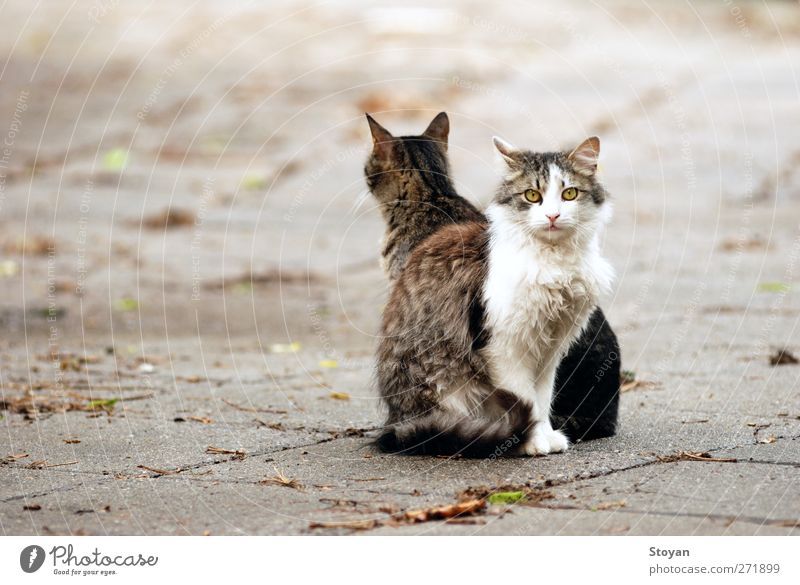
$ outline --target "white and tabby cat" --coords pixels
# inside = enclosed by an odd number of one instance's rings
[[[469,223],[444,227],[416,247],[395,282],[383,318],[377,373],[381,396],[390,412],[378,444],[383,450],[480,456],[493,452],[499,444],[516,437],[520,453],[531,455],[563,451],[569,446],[564,434],[552,428],[549,417],[556,369],[562,357],[585,326],[600,294],[609,289],[613,271],[600,254],[598,234],[610,215],[606,192],[596,178],[599,139],[590,137],[570,153],[537,153],[516,149],[497,138],[494,142],[505,163],[505,176],[487,213],[488,223]]]

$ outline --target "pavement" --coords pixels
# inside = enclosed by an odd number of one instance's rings
[[[800,518],[800,368],[789,356],[800,356],[800,81],[800,8],[795,2],[562,2],[322,3],[174,2],[157,5],[93,1],[42,5],[16,0],[0,7],[0,135],[0,530],[1,534],[615,534],[799,534]],[[474,460],[382,455],[368,445],[382,418],[372,381],[373,347],[388,284],[377,262],[383,222],[365,190],[361,169],[369,142],[365,110],[394,132],[419,132],[441,109],[450,113],[452,173],[461,193],[485,206],[497,179],[490,136],[540,150],[564,147],[596,133],[602,140],[601,171],[616,210],[602,246],[618,273],[613,293],[601,303],[621,340],[623,367],[636,375],[623,389],[618,436],[577,444],[565,454],[536,458]],[[524,496],[514,504],[493,503],[447,520],[453,506],[505,491]]]

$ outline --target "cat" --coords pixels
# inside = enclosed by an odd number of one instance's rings
[[[383,317],[377,359],[377,377],[381,396],[390,413],[377,444],[384,450],[481,456],[494,452],[498,444],[513,438],[519,454],[538,455],[565,451],[570,443],[564,433],[551,426],[550,412],[557,365],[589,320],[600,294],[610,289],[612,270],[599,251],[599,231],[607,220],[606,192],[595,176],[600,142],[594,137],[584,141],[570,153],[537,153],[519,150],[496,138],[494,143],[507,165],[507,173],[486,213],[488,223],[473,222],[442,227],[414,248],[394,283]],[[476,323],[474,306],[482,304],[481,322]]]
[[[484,221],[483,215],[469,202],[457,194],[451,182],[447,148],[449,129],[449,117],[442,111],[432,121],[422,135],[394,137],[368,114],[367,118],[373,138],[373,149],[364,170],[368,187],[379,203],[387,228],[381,255],[383,265],[391,281],[398,277],[411,251],[426,238],[445,225],[471,221],[477,222]]]
[[[447,152],[449,120],[445,112],[436,116],[422,135],[395,137],[367,114],[373,141],[373,149],[365,166],[367,184],[379,203],[387,226],[383,249],[382,260],[391,283],[400,274],[410,253],[416,246],[443,226],[468,223],[486,223],[486,217],[456,192],[450,179]],[[572,442],[610,436],[616,433],[618,412],[620,373],[620,351],[616,337],[600,308],[596,306],[587,326],[558,366],[556,389],[551,416],[552,426],[561,429]],[[479,301],[470,305],[471,333],[475,339],[475,349],[479,349],[485,337],[479,329],[483,319],[483,306]],[[418,451],[424,452],[424,442]]]
[[[524,445],[525,453],[531,455],[565,451],[570,443],[562,431],[551,428],[550,413],[558,363],[587,323],[600,295],[609,291],[614,271],[600,253],[599,236],[610,215],[606,192],[595,176],[600,148],[599,139],[592,136],[569,153],[536,153],[518,150],[497,137],[493,141],[509,169],[492,203],[487,210],[489,242],[485,281],[481,290],[485,307],[485,325],[491,335],[485,354],[492,383],[531,402],[535,426],[530,441]]]

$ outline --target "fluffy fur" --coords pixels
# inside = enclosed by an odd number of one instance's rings
[[[557,366],[571,344],[583,330],[601,293],[609,290],[612,276],[611,266],[600,256],[598,234],[608,215],[604,212],[605,190],[593,179],[599,145],[590,138],[567,157],[562,153],[540,154],[518,151],[503,142],[496,143],[508,166],[508,173],[493,203],[488,209],[490,241],[487,277],[483,288],[487,327],[492,333],[487,351],[492,382],[531,402],[536,426],[532,439],[524,448],[529,455],[565,451],[569,443],[565,434],[551,427],[550,412]],[[575,200],[565,200],[563,194],[572,189],[579,191]],[[538,202],[531,202],[524,195],[535,192]]]
[[[413,251],[392,290],[383,318],[377,357],[377,377],[381,395],[389,410],[386,426],[377,444],[386,451],[409,453],[487,455],[494,451],[498,443],[516,435],[515,444],[526,444],[532,427],[531,405],[517,396],[493,386],[488,374],[488,364],[482,352],[487,343],[482,310],[482,287],[487,269],[488,233],[485,223],[469,223],[444,227],[428,238]]]
[[[373,151],[365,167],[368,185],[381,204],[387,224],[384,264],[392,281],[400,275],[410,254],[421,242],[444,226],[453,223],[485,223],[485,217],[456,193],[449,179],[446,150],[449,127],[446,114],[440,113],[422,135],[396,138],[368,116],[373,136]],[[389,420],[377,445],[385,451],[415,453],[459,453],[475,456],[491,454],[503,439],[513,436],[515,445],[528,437],[531,425],[531,404],[501,390],[478,390],[479,384],[467,385],[472,407],[449,398],[457,413],[453,415],[435,400],[424,400],[430,392],[413,392],[413,385],[420,382],[412,354],[407,364],[389,368],[381,352],[387,349],[381,342],[378,364],[378,379],[384,401],[389,407]],[[616,338],[600,309],[595,307],[587,328],[558,367],[556,389],[551,417],[552,426],[562,429],[572,441],[613,435],[616,427],[620,362]],[[484,325],[484,300],[477,294],[468,305],[467,345],[462,352],[479,351],[487,345],[490,337]],[[468,418],[464,416],[480,402],[495,403],[499,402],[505,406],[493,408],[506,416]],[[473,224],[456,235],[463,242],[479,228]],[[485,254],[486,248],[462,246],[461,253],[470,249]],[[478,371],[486,364],[478,364]]]

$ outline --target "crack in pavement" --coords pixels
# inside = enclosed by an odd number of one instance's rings
[[[681,459],[669,459],[675,454],[666,454],[633,464],[613,469],[605,469],[561,479],[547,479],[529,484],[532,489],[541,489],[566,486],[584,481],[610,476],[621,472],[634,470],[662,464],[667,465],[681,462]],[[65,493],[83,487],[93,487],[122,479],[114,476],[110,471],[83,471],[60,468],[43,470],[74,475],[98,476],[96,481],[87,482],[83,481],[49,490],[15,495],[2,499],[0,503],[8,503],[28,499],[39,498],[58,493]],[[632,509],[620,509],[616,511],[632,514],[654,515],[676,517],[699,517],[728,522],[740,522],[762,525],[781,525],[789,521],[781,519],[773,519],[743,516],[678,512],[647,511]],[[262,457],[353,438],[346,430],[329,430],[324,431],[335,435],[299,445],[287,446],[276,449],[266,449],[248,453],[246,457]],[[187,481],[209,481],[190,475],[182,475],[184,472],[206,468],[232,461],[232,458],[221,458],[211,461],[198,462],[176,468],[180,471],[174,474],[144,473],[136,478],[147,479],[177,479]],[[800,463],[769,461],[757,459],[740,459],[730,464],[781,465],[795,468],[800,467]],[[749,442],[744,444],[725,446],[705,450],[710,453],[741,449],[760,444],[756,442]],[[214,481],[227,484],[253,485],[259,482],[254,480],[223,479],[215,478]],[[534,506],[538,508],[587,510],[591,509],[578,506]],[[7,467],[16,470],[25,469],[34,472],[42,470],[30,469],[21,464],[11,463]],[[800,436],[779,436],[775,440],[797,440]],[[388,493],[392,490],[381,489],[379,493]],[[347,486],[340,486],[341,489],[352,489]],[[404,491],[396,495],[407,495]],[[367,432],[371,429],[360,429]]]
[[[636,514],[646,516],[655,516],[675,518],[681,517],[709,519],[726,522],[730,525],[735,522],[739,522],[751,524],[777,526],[793,529],[800,529],[800,520],[796,519],[772,518],[765,518],[743,515],[731,515],[694,512],[673,512],[654,510],[641,510],[633,508],[619,507],[612,510],[605,510],[624,514]],[[540,504],[532,506],[521,506],[539,509],[558,510],[570,510],[595,512],[604,510],[596,510],[591,507],[563,505],[549,506]]]
[[[677,454],[665,454],[642,462],[620,468],[600,470],[596,472],[590,472],[587,474],[579,474],[571,477],[558,480],[552,480],[546,479],[530,486],[534,488],[539,488],[558,487],[585,480],[595,479],[601,477],[606,477],[620,472],[642,468],[658,464],[676,463],[681,459],[670,459],[670,457],[675,457]],[[705,449],[705,453],[714,453],[726,451],[731,451],[761,444],[757,441],[738,445]],[[787,463],[763,461],[752,461],[748,459],[739,459],[731,464],[744,463],[774,464],[779,465]],[[799,439],[800,435],[793,436],[775,436],[776,441],[784,439],[793,441]],[[706,461],[696,460],[701,463],[714,463],[713,458]]]
[[[78,482],[67,486],[63,486],[49,490],[41,492],[30,493],[17,495],[2,499],[0,503],[8,503],[21,500],[32,499],[46,496],[58,493],[65,493],[88,485],[95,486],[109,481],[114,478],[105,476],[91,482]]]
[[[25,465],[9,463],[7,468],[17,470],[25,470],[34,472],[41,471],[49,471],[71,475],[97,476],[98,480],[93,485],[109,480],[117,481],[124,478],[118,478],[114,475],[126,473],[124,471],[114,472],[109,471],[73,470],[62,468],[48,468],[42,469],[30,468]],[[300,445],[281,447],[281,448],[248,453],[247,457],[257,457],[285,452],[290,450],[310,447],[352,437],[343,434],[347,431],[335,431],[344,433],[340,436],[329,437]],[[152,479],[164,477],[177,477],[185,471],[194,470],[229,462],[230,458],[195,463],[177,467],[182,471],[172,474],[162,474],[142,470],[141,479],[147,478]],[[16,495],[0,500],[0,503],[4,503],[32,497],[40,497],[63,491],[69,491],[86,483],[79,483],[67,488],[58,488],[43,492]],[[224,483],[237,483],[246,484],[259,482],[246,482],[239,480],[218,480]],[[181,479],[192,479],[191,475],[179,477]]]

